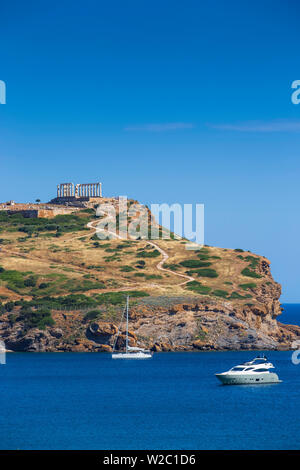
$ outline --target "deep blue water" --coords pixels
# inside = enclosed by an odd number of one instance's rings
[[[300,304],[281,304],[284,309],[282,313],[278,318],[278,321],[285,324],[292,324],[299,325],[300,327]]]
[[[35,354],[17,353],[7,355],[7,365],[0,365],[0,449],[7,449],[300,449],[300,366],[292,365],[290,352],[273,352],[267,353],[283,382],[279,384],[246,386],[221,386],[213,374],[225,370],[235,364],[253,358],[254,352],[167,353],[155,354],[152,360],[140,361],[113,361],[108,354],[54,353]],[[284,315],[288,318],[288,309]]]

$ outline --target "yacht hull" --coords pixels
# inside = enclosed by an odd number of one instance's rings
[[[278,383],[282,381],[278,377],[277,373],[260,373],[240,375],[234,374],[230,374],[223,373],[219,374],[215,374],[218,379],[225,385],[241,385],[252,384],[250,385],[263,384]]]

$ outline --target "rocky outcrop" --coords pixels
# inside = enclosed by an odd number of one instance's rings
[[[300,327],[292,325],[283,325],[277,321],[277,316],[281,314],[281,310],[278,300],[274,299],[262,304],[237,306],[227,301],[220,302],[201,298],[188,299],[180,304],[176,298],[161,299],[163,305],[159,305],[160,299],[156,298],[152,304],[149,298],[132,307],[129,324],[129,345],[147,347],[157,352],[172,351],[185,351],[278,349],[289,349],[293,347],[293,342],[300,340]],[[73,331],[72,339],[66,335],[67,328],[49,328],[44,330],[32,329],[26,331],[20,321],[13,325],[4,318],[0,325],[0,336],[5,342],[7,349],[14,351],[22,351],[39,352],[44,351],[111,352],[115,342],[116,349],[123,349],[125,345],[125,332],[121,331],[117,337],[118,327],[112,322],[99,321],[90,323],[84,332]]]
[[[251,302],[197,295],[177,297],[147,297],[135,301],[131,307],[129,322],[129,345],[147,347],[157,352],[172,351],[244,350],[265,349],[291,349],[300,339],[300,326],[280,324],[277,320],[282,311],[279,301],[281,289],[279,284],[274,281],[270,273],[269,264],[265,259],[261,259],[256,269],[264,276],[264,282],[251,290]],[[55,314],[56,324],[43,330],[26,328],[22,320],[12,321],[12,317],[18,318],[18,311],[2,314],[0,324],[0,338],[4,340],[7,349],[14,351],[26,351],[35,352],[46,351],[111,352],[114,344],[117,350],[125,347],[125,333],[122,329],[118,335],[118,327],[115,321],[93,321],[86,325],[83,311],[81,315],[76,312],[76,322],[73,315]]]

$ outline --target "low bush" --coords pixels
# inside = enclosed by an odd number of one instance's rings
[[[257,284],[253,282],[251,283],[240,284],[239,287],[245,290],[250,289],[256,288],[257,286]]]
[[[136,265],[135,267],[139,269],[144,269],[146,264],[145,261],[141,260],[138,260]]]
[[[7,285],[7,287],[11,289],[12,290],[23,288],[25,287],[24,282],[24,277],[25,277],[23,273],[15,270],[3,270],[0,274],[0,280],[6,281]]]
[[[27,287],[35,287],[37,282],[36,280],[36,276],[30,276],[24,280],[24,285]]]
[[[244,277],[245,276],[253,278],[261,278],[262,276],[257,273],[256,272],[251,270],[247,267],[245,268],[241,271],[241,273]]]
[[[210,287],[201,285],[202,284],[197,281],[192,281],[186,284],[187,288],[187,289],[202,295],[206,295],[210,293],[211,289]]]
[[[197,255],[198,258],[203,261],[209,260],[211,257],[209,255],[200,253],[200,254]]]
[[[259,258],[253,257],[255,256],[248,256],[244,257],[244,260],[249,262],[250,263],[249,266],[253,269],[254,269],[258,266],[259,262]]]
[[[152,258],[160,256],[160,252],[156,249],[152,251],[141,251],[136,255],[144,258]]]
[[[130,266],[126,265],[124,267],[123,265],[120,269],[121,272],[130,272],[134,271],[134,268]]]
[[[200,269],[194,270],[197,272],[197,276],[200,277],[205,277],[214,278],[218,277],[218,273],[213,269],[209,268],[202,268],[204,269]]]
[[[14,302],[10,301],[8,302],[4,305],[4,309],[8,312],[12,311],[14,307],[15,303],[14,305]]]
[[[232,299],[243,299],[246,298],[237,292],[232,292],[229,298]]]
[[[216,289],[218,290],[213,291],[213,295],[220,297],[225,298],[228,296],[228,292],[220,289]]]
[[[50,309],[43,307],[39,308],[38,310],[34,311],[29,307],[21,307],[20,314],[17,320],[23,320],[25,324],[25,328],[26,327],[30,329],[33,328],[37,328],[43,330],[47,326],[53,326],[55,323],[51,315]]]
[[[40,289],[44,289],[50,286],[50,283],[42,283],[37,287]]]
[[[211,265],[211,263],[209,262],[204,262],[200,260],[196,260],[190,259],[192,260],[186,260],[179,263],[181,266],[189,268],[207,267]]]
[[[178,265],[174,264],[170,264],[164,263],[163,266],[163,268],[168,269],[174,271],[176,271],[179,267]]]
[[[84,318],[83,316],[83,321],[86,322],[93,320],[94,320],[102,315],[100,311],[98,310],[92,310],[85,314]]]

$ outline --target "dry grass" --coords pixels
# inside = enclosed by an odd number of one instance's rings
[[[197,273],[191,275],[204,286],[208,286],[215,290],[225,290],[230,293],[234,291],[244,296],[246,292],[238,286],[248,281],[246,277],[241,275],[241,270],[249,265],[237,256],[241,253],[214,247],[206,247],[200,252],[186,250],[184,241],[175,240],[154,240],[154,242],[168,254],[167,265],[177,265],[176,271],[170,273],[158,269],[157,264],[162,260],[162,256],[146,258],[138,256],[141,250],[152,252],[153,248],[145,241],[123,242],[119,240],[99,241],[99,247],[95,247],[96,240],[90,239],[95,231],[87,231],[65,234],[60,237],[48,237],[43,236],[28,238],[24,241],[17,241],[23,236],[18,232],[2,232],[1,237],[10,241],[10,244],[1,245],[0,258],[0,265],[7,269],[33,273],[39,275],[41,281],[47,280],[47,275],[60,274],[66,276],[68,280],[83,281],[88,274],[90,280],[104,282],[105,290],[90,290],[84,293],[88,295],[96,292],[101,293],[105,291],[139,289],[147,292],[153,296],[187,296],[191,294],[186,285],[182,285],[184,279],[175,274],[193,270],[185,268],[178,263],[188,259],[199,259],[197,256],[204,251],[209,257],[210,267],[218,272],[218,278],[197,277]],[[0,281],[0,294],[11,298],[17,299],[21,296],[7,289],[5,283]],[[137,266],[139,260],[144,260],[145,268],[140,270]],[[133,271],[124,272],[120,269],[125,266],[133,267]],[[255,280],[258,286],[265,281],[263,277]],[[59,295],[70,293],[66,290],[59,292]],[[161,276],[161,279],[150,278],[153,276]],[[246,256],[250,253],[246,252],[242,256]],[[242,301],[235,298],[234,302]]]

